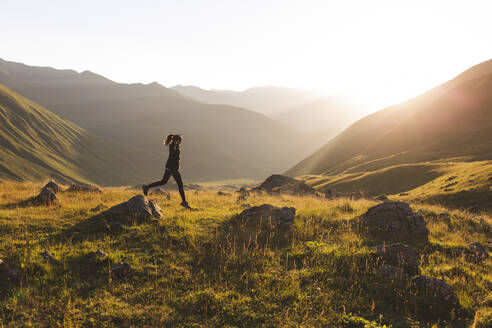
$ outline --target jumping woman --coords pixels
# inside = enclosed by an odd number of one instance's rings
[[[143,185],[142,187],[144,195],[148,195],[148,189],[166,184],[172,175],[177,184],[182,201],[180,205],[190,210],[190,208],[186,200],[181,176],[179,172],[180,162],[180,145],[182,141],[182,137],[179,135],[168,135],[164,141],[164,145],[169,146],[169,156],[166,165],[164,174],[162,180],[152,183],[148,185]]]

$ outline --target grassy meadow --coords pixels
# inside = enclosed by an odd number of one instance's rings
[[[197,210],[188,211],[179,206],[179,195],[173,190],[170,201],[158,194],[148,196],[156,201],[164,213],[161,219],[123,227],[117,231],[103,225],[91,224],[90,218],[99,212],[93,209],[100,204],[111,206],[127,200],[140,192],[123,188],[105,188],[101,194],[59,192],[59,204],[52,206],[23,206],[22,201],[37,194],[43,184],[6,182],[0,184],[0,258],[19,267],[22,271],[19,284],[0,281],[0,327],[365,327],[490,327],[492,320],[492,258],[479,264],[467,261],[462,254],[468,243],[476,241],[490,246],[492,234],[492,216],[488,213],[469,213],[462,210],[450,210],[440,206],[411,203],[413,210],[422,209],[430,234],[430,243],[417,250],[421,259],[420,273],[443,279],[454,288],[461,305],[446,321],[417,310],[417,300],[411,292],[407,281],[390,282],[375,274],[374,250],[352,230],[350,220],[377,204],[369,200],[327,199],[311,197],[252,195],[245,200],[238,202],[238,194],[230,190],[226,196],[218,196],[216,190],[186,192],[189,202]],[[267,203],[278,206],[291,206],[297,209],[295,225],[290,231],[281,234],[276,231],[252,232],[251,238],[243,238],[226,227],[229,219],[241,212],[245,203],[255,205]],[[128,262],[133,268],[132,275],[121,278],[114,277],[108,268],[111,262]],[[54,267],[37,254],[48,249],[62,264]],[[108,259],[96,262],[90,260],[86,254],[97,250],[106,252]]]

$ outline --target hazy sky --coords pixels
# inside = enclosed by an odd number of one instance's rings
[[[492,57],[492,1],[412,0],[368,1],[290,0],[192,0],[158,1],[86,0],[82,1],[58,0],[0,0],[0,58],[36,65],[94,71],[118,82],[158,82],[166,86],[178,84],[215,88],[239,90],[259,85],[273,85],[321,89],[327,92],[349,92],[377,107],[404,100],[451,78],[467,68]]]

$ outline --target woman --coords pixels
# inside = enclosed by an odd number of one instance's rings
[[[142,187],[144,195],[147,195],[149,189],[158,186],[165,185],[168,181],[172,175],[177,184],[182,200],[180,205],[186,208],[190,208],[186,200],[181,176],[179,172],[180,162],[179,155],[180,157],[180,145],[182,141],[182,137],[179,135],[168,135],[165,140],[164,144],[169,147],[169,157],[166,163],[165,171],[162,180],[154,182],[148,185],[143,185]]]

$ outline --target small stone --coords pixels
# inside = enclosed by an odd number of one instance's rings
[[[224,192],[220,190],[217,192],[218,197],[219,196],[229,196],[232,194],[225,192]]]

